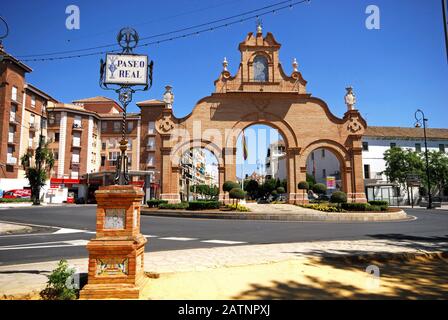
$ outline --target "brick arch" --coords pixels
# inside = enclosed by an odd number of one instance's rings
[[[190,139],[192,140],[186,141],[181,144],[174,150],[173,149],[172,155],[176,157],[180,160],[181,156],[187,151],[193,148],[201,148],[205,149],[209,151],[217,158],[219,167],[223,167],[224,163],[222,155],[222,150],[214,143],[210,141],[203,139]],[[179,165],[181,164],[177,161],[173,162],[173,166]]]
[[[265,112],[263,119],[259,119],[258,113],[249,114],[244,117],[239,121],[235,122],[231,129],[231,134],[226,138],[225,145],[226,148],[235,148],[238,137],[244,129],[254,125],[266,125],[271,127],[279,131],[283,138],[285,142],[286,148],[297,148],[298,144],[297,137],[294,131],[288,123],[283,119],[279,117],[274,114]],[[269,116],[270,120],[265,116]],[[234,143],[232,143],[232,137],[233,139]]]
[[[331,140],[318,140],[309,144],[302,150],[301,155],[300,167],[306,169],[307,162],[308,158],[313,151],[317,149],[325,149],[331,151],[339,161],[340,168],[340,172],[342,183],[342,191],[349,193],[351,189],[351,177],[347,174],[351,167],[350,162],[350,156],[349,152],[346,147],[335,141]]]

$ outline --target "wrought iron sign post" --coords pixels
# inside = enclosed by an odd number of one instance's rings
[[[133,54],[133,49],[138,46],[139,37],[136,30],[128,27],[121,29],[117,36],[117,41],[122,49],[122,53],[108,53],[105,61],[101,58],[100,67],[100,87],[107,90],[113,90],[118,94],[119,100],[123,107],[122,130],[122,137],[120,143],[120,148],[121,154],[117,157],[116,169],[114,179],[114,184],[125,185],[129,184],[128,163],[128,158],[126,153],[128,142],[126,135],[126,125],[127,107],[132,100],[133,93],[137,91],[147,91],[152,85],[152,80],[153,60],[148,65],[148,57],[144,55]],[[109,85],[119,86],[111,89]],[[137,89],[136,86],[143,86]]]

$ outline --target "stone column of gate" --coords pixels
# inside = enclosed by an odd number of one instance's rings
[[[351,149],[352,165],[352,175],[351,173],[352,184],[351,193],[347,194],[347,198],[353,202],[358,202],[363,203],[367,202],[364,187],[363,173],[362,160],[362,155],[361,138],[353,141],[353,145]]]
[[[225,177],[225,167],[219,167],[218,170],[219,175],[218,179],[219,189],[219,194],[218,198],[220,202],[225,202],[225,194],[223,190],[223,185]]]
[[[292,204],[296,204],[298,199],[297,184],[297,177],[299,165],[299,153],[300,149],[296,147],[288,148],[287,152],[288,168],[287,173],[288,171],[288,183],[287,187],[288,191],[288,202]]]
[[[162,188],[160,197],[162,200],[166,200],[170,203],[180,203],[179,184],[179,178],[178,180],[179,173],[178,171],[179,167],[174,164],[171,159],[171,155],[172,147],[162,147],[161,150],[162,165],[161,172],[162,172],[161,177],[162,181],[161,186]]]
[[[236,147],[226,147],[224,148],[223,149],[223,153],[225,166],[225,170],[223,180],[221,184],[221,185],[226,181],[232,181],[236,182],[236,151]],[[226,199],[225,202],[228,203],[230,202],[229,199]]]

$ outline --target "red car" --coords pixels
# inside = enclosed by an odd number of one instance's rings
[[[14,190],[5,191],[3,194],[3,198],[31,198],[31,190],[29,189],[12,189]]]

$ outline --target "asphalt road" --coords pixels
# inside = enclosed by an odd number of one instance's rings
[[[147,252],[170,250],[224,246],[331,240],[382,239],[406,238],[411,239],[448,239],[448,210],[405,209],[407,213],[416,217],[414,221],[393,222],[347,223],[258,221],[236,220],[204,219],[157,217],[141,216],[141,232],[150,239],[146,248]],[[95,206],[68,206],[64,207],[34,207],[0,210],[0,222],[13,222],[51,227],[32,234],[0,236],[0,265],[56,260],[63,258],[80,258],[89,256],[85,247],[88,240],[94,237],[95,229]]]

